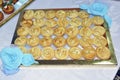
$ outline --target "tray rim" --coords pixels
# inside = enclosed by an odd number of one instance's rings
[[[33,64],[36,65],[101,65],[105,66],[108,65],[113,66],[111,65],[117,66],[118,62],[117,64],[117,61],[115,53],[113,46],[111,37],[109,28],[107,22],[105,21],[103,25],[106,30],[106,31],[105,35],[108,42],[108,47],[110,50],[112,55],[111,59],[107,60],[89,60],[91,61],[87,60],[35,60],[39,62],[39,64]],[[52,8],[48,8],[46,9],[26,9],[21,12],[19,17],[18,20],[14,34],[12,40],[11,44],[13,44],[15,39],[14,39],[16,35],[15,34],[17,30],[17,29],[20,24],[19,24],[22,19],[22,17],[21,17],[26,10],[71,10],[75,9],[78,10],[82,10],[79,8],[54,8],[50,9]]]

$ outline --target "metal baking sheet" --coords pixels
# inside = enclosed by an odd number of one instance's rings
[[[108,25],[106,22],[106,20],[102,26],[104,26],[104,27],[106,30],[106,32],[104,36],[106,37],[108,43],[107,47],[108,47],[111,53],[111,58],[107,60],[35,60],[37,61],[41,64],[39,65],[109,65],[107,66],[112,65],[117,65],[117,62],[114,50],[112,42],[110,33]],[[22,17],[24,13],[26,10],[25,10],[23,11],[22,11],[19,17],[18,23],[17,23],[15,32],[12,40],[11,44],[14,44],[15,39],[18,37],[17,32],[18,27],[19,28],[21,20],[22,22],[23,17]],[[43,11],[50,10],[81,10],[78,8],[71,8],[65,9],[67,8],[63,9],[65,8],[61,9],[31,9],[35,11],[38,10],[45,10]]]
[[[19,1],[14,5],[13,6],[15,7],[15,11],[13,13],[9,14],[4,14],[4,13],[3,11],[4,18],[1,22],[0,20],[0,27],[2,27],[2,25],[3,25],[7,22],[13,17],[21,11],[32,2],[35,0],[24,0],[24,3],[19,2]],[[3,10],[1,9],[0,9],[1,12]]]

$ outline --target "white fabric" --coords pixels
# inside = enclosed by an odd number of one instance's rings
[[[44,68],[42,65],[42,67],[32,68],[30,67],[22,69],[16,74],[11,76],[5,76],[0,70],[0,80],[113,80],[114,77],[118,68],[118,66],[116,67],[112,67],[106,68],[108,67],[94,68],[96,67],[91,68],[87,67],[88,68],[80,67],[82,68],[77,67],[69,68],[65,68],[57,66],[57,68],[55,67],[51,68],[47,67]],[[109,16],[112,18],[113,22],[111,29],[110,27],[110,32],[111,34],[114,47],[118,62],[119,67],[120,65],[120,30],[120,10],[119,12],[120,7],[120,3],[118,0],[118,2],[110,0],[103,1],[109,5]],[[35,9],[52,8],[66,8],[79,7],[78,3],[79,4],[84,3],[91,3],[95,1],[93,0],[89,0],[89,2],[88,2],[85,0],[36,0],[25,9]],[[15,29],[19,16],[19,14],[13,18],[8,22],[0,28],[0,49],[4,48],[5,47],[10,45]]]

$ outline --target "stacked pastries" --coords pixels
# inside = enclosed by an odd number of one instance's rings
[[[18,37],[16,39],[14,43],[25,53],[31,53],[34,57],[35,59],[50,60],[58,60],[56,59],[63,60],[71,60],[75,59],[82,60],[82,59],[87,60],[93,60],[100,59],[105,60],[110,59],[111,55],[109,48],[107,46],[108,44],[105,35],[106,30],[105,29],[103,26],[104,20],[102,17],[98,16],[93,16],[89,15],[86,11],[80,10],[76,10],[75,9],[71,10],[26,10],[22,16],[23,18],[20,23],[20,27],[17,29],[17,33]]]

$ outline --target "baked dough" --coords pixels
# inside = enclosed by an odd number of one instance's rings
[[[20,25],[23,27],[28,27],[28,28],[32,27],[33,23],[32,20],[22,20],[24,21],[20,22]]]
[[[57,47],[61,47],[65,45],[66,43],[66,39],[62,37],[57,37],[53,39],[53,44]]]
[[[81,49],[77,47],[73,47],[71,48],[70,48],[69,52],[69,56],[73,59],[78,59],[82,58]]]
[[[29,54],[30,53],[33,55],[34,59],[39,59],[41,55],[41,53],[42,53],[40,48],[38,47],[33,47],[29,50]]]
[[[40,28],[38,27],[32,27],[29,31],[29,35],[34,36],[39,36],[40,34]]]
[[[68,50],[62,47],[58,48],[55,50],[55,57],[60,60],[62,60],[67,59],[68,55]]]
[[[59,27],[54,30],[54,34],[59,37],[59,36],[63,36],[65,32],[65,28],[63,27]]]
[[[27,27],[19,27],[17,31],[17,35],[20,36],[27,36],[29,32],[29,28]]]
[[[85,47],[82,51],[82,53],[83,57],[87,60],[93,60],[96,56],[96,50],[94,48],[90,47]]]
[[[98,25],[98,26],[103,24],[104,23],[104,19],[102,17],[98,16],[94,16],[93,19],[93,24]]]
[[[30,37],[27,41],[27,44],[32,47],[37,46],[39,43],[39,38],[35,36]]]
[[[83,27],[79,30],[79,34],[82,36],[86,36],[90,37],[92,34],[92,30],[88,27]]]
[[[48,19],[50,20],[46,20],[46,22],[45,22],[47,27],[51,27],[51,28],[56,26],[57,24],[57,22],[53,19]]]
[[[33,19],[34,17],[34,11],[32,10],[26,10],[23,16],[25,20],[26,19]]]
[[[81,25],[81,20],[78,18],[74,18],[70,20],[70,25],[74,27],[82,26]]]
[[[63,10],[58,10],[56,13],[56,17],[59,18],[65,18],[66,16],[66,12]]]
[[[45,12],[42,10],[37,10],[36,12],[35,10],[34,17],[36,19],[40,19],[45,17]]]
[[[92,18],[87,18],[83,19],[81,23],[82,27],[90,27],[91,26],[93,22]]]
[[[52,28],[48,27],[42,27],[41,30],[41,34],[44,36],[48,37],[52,35],[54,31],[53,30]]]
[[[33,26],[41,27],[45,25],[45,21],[42,19],[35,19],[33,22]]]
[[[97,51],[97,57],[103,60],[107,60],[110,59],[111,55],[110,50],[106,47],[98,47],[96,51]]]
[[[21,37],[17,37],[14,43],[18,46],[22,46],[26,45],[27,38],[24,36],[19,36]]]
[[[50,47],[44,47],[42,51],[41,57],[42,55],[43,60],[51,60],[54,56],[54,50]]]
[[[78,17],[78,11],[76,10],[69,10],[67,14],[69,18],[74,18]]]
[[[80,18],[82,19],[89,18],[89,14],[85,11],[81,10],[82,11],[78,11],[80,12],[78,13]]]
[[[70,26],[69,28],[66,28],[66,34],[70,37],[75,37],[78,33],[79,31],[77,27]]]
[[[46,18],[51,19],[55,17],[56,13],[57,12],[53,10],[50,10],[46,11]]]
[[[68,37],[67,39],[67,43],[70,47],[74,47],[79,45],[79,39],[76,37]]]
[[[59,18],[57,21],[58,26],[65,27],[65,29],[68,25],[69,21],[65,18]]]
[[[44,46],[45,47],[50,46],[52,44],[52,40],[51,37],[42,37],[44,38],[40,39],[40,45]]]

